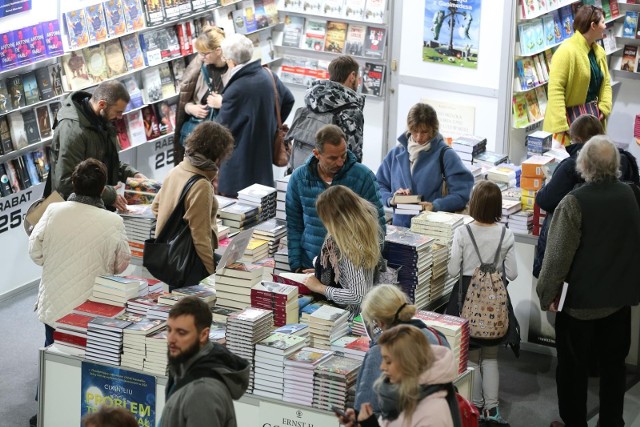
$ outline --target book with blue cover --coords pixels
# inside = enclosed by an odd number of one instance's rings
[[[55,20],[47,21],[43,22],[41,25],[44,32],[45,46],[46,46],[47,56],[52,57],[58,56],[64,54],[59,22],[56,18]]]
[[[30,30],[28,34],[28,42],[29,48],[31,52],[31,59],[33,62],[38,61],[47,57],[47,50],[45,41],[44,28],[42,24],[38,23],[38,24],[29,26]]]
[[[14,45],[14,50],[16,57],[16,61],[15,65],[19,66],[27,64],[32,61],[32,52],[29,44],[29,40],[32,35],[32,29],[29,27],[19,29],[13,31]]]
[[[0,34],[0,68],[3,70],[7,70],[12,68],[16,66],[17,58],[15,51],[15,44],[12,31]]]
[[[632,10],[627,10],[625,13],[625,18],[623,24],[623,29],[622,36],[628,38],[635,38],[638,24],[638,20],[639,12]]]
[[[89,35],[85,15],[85,9],[77,9],[79,10],[70,11],[65,13],[65,17],[67,28],[67,32],[69,40],[69,45],[71,49],[81,48],[89,43]]]
[[[25,101],[26,105],[30,105],[39,102],[41,98],[37,83],[35,71],[30,71],[32,72],[27,73],[22,76],[23,80],[23,88],[25,96]]]
[[[104,41],[108,35],[104,12],[102,3],[98,3],[98,4],[85,7],[85,19],[86,19],[89,37],[89,42],[92,43]]]
[[[128,32],[140,30],[144,27],[144,18],[141,5],[139,0],[122,0],[126,27],[126,31]]]
[[[137,34],[130,34],[120,38],[120,41],[125,60],[127,65],[127,69],[130,71],[143,67],[145,64],[143,55],[142,51]]]
[[[126,26],[123,7],[122,6],[122,0],[108,0],[103,3],[106,25],[108,31],[109,37],[113,38],[118,37],[126,32]]]

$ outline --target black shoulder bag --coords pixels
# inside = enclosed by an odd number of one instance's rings
[[[196,284],[209,274],[204,264],[196,252],[189,226],[183,218],[185,213],[184,202],[186,195],[195,182],[206,177],[196,174],[187,181],[176,206],[160,233],[155,239],[149,239],[145,241],[143,257],[143,264],[154,277],[168,284],[170,290]]]

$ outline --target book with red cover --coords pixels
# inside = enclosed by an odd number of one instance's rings
[[[72,313],[70,313],[55,321],[54,324],[54,328],[57,329],[59,328],[72,330],[87,333],[88,324],[96,317]]]
[[[277,274],[272,274],[273,282],[294,286],[298,287],[298,293],[301,295],[309,295],[312,293],[303,283],[292,280],[281,276]]]
[[[67,344],[80,347],[86,347],[87,342],[87,338],[81,336],[63,332],[59,330],[55,330],[53,334],[53,338],[55,342],[61,342]]]
[[[367,336],[362,336],[355,340],[345,346],[345,348],[352,350],[360,351],[364,353],[365,353],[369,350],[370,344],[370,340]]]
[[[92,316],[114,317],[122,314],[125,310],[123,307],[111,305],[103,303],[88,300],[73,309],[72,313],[87,315]]]

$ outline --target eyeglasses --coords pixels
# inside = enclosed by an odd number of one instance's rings
[[[203,57],[208,55],[209,54],[214,52],[212,51],[208,51],[206,52],[198,52],[199,55],[203,56]]]
[[[601,9],[596,6],[592,5],[583,5],[583,7],[589,7],[591,8],[591,12],[589,16],[588,22],[591,23],[594,17],[595,12]]]

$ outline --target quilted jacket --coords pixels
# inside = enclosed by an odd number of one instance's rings
[[[129,264],[130,252],[122,218],[116,214],[94,206],[72,201],[67,201],[50,205],[34,229],[29,239],[29,254],[35,263],[43,267],[41,280],[38,293],[37,310],[39,320],[48,325],[53,326],[55,321],[89,298],[91,294],[95,277],[99,275],[109,275],[121,273]]]

